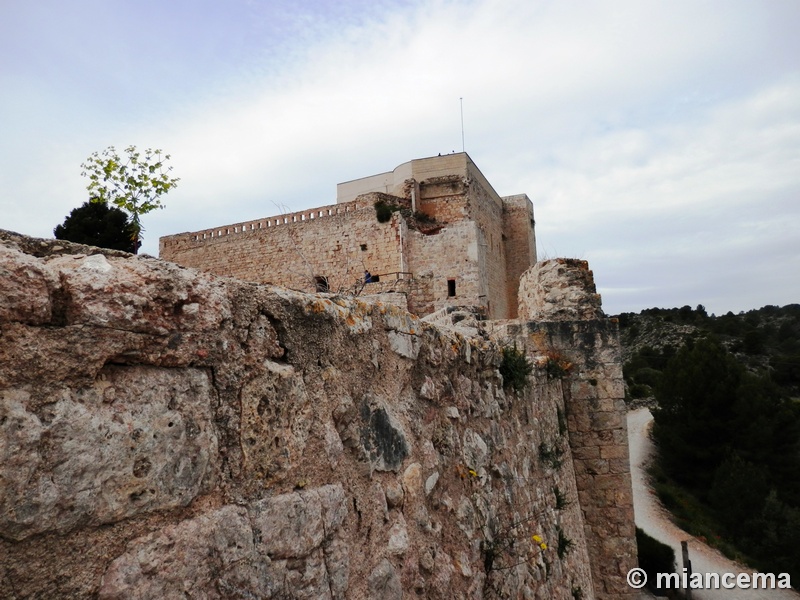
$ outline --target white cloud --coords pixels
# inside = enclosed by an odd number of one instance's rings
[[[797,219],[800,172],[800,42],[789,25],[800,13],[796,5],[743,2],[538,2],[495,0],[326,4],[246,1],[220,13],[204,3],[188,17],[158,5],[172,38],[146,38],[167,55],[158,80],[132,76],[104,89],[71,77],[87,77],[86,64],[52,64],[48,71],[63,73],[55,83],[17,66],[3,108],[0,125],[14,136],[0,143],[0,185],[7,196],[0,225],[46,236],[67,211],[84,200],[77,165],[91,152],[112,143],[162,147],[171,153],[180,184],[167,200],[168,210],[146,216],[146,252],[155,253],[157,236],[267,216],[279,205],[297,209],[334,202],[335,183],[388,170],[409,159],[461,149],[459,97],[464,97],[466,149],[501,194],[527,192],[536,202],[537,228],[543,252],[588,257],[611,311],[663,304],[735,305],[797,301],[800,283],[785,280],[779,269],[798,265],[787,223]],[[117,53],[136,45],[135,34],[115,30]],[[746,290],[725,283],[743,278],[742,270],[760,275]],[[109,24],[127,14],[114,5],[101,13]],[[138,53],[130,49],[122,63],[136,68]],[[35,211],[22,199],[37,198]]]

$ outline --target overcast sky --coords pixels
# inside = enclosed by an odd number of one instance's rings
[[[463,101],[465,149],[501,196],[526,192],[535,204],[539,258],[566,256],[589,260],[607,313],[699,304],[716,313],[800,302],[800,3],[796,0],[647,1],[491,0],[414,1],[410,0],[69,0],[0,0],[0,228],[44,238],[88,197],[79,165],[93,152],[111,145],[161,148],[170,154],[179,186],[166,197],[167,209],[146,215],[143,252],[158,255],[158,237],[334,203],[336,183],[391,170],[407,160],[462,150],[460,97]]]

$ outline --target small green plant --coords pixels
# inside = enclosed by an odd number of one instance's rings
[[[560,525],[556,525],[557,539],[557,552],[559,559],[564,559],[574,545],[573,541],[565,535]]]
[[[518,393],[522,392],[527,384],[527,378],[533,370],[533,366],[524,351],[518,349],[516,343],[512,346],[505,346],[502,350],[502,358],[500,368],[500,372],[503,378],[503,383],[504,387],[509,387]]]
[[[559,487],[557,485],[552,489],[555,497],[555,506],[556,510],[562,510],[567,507],[570,503],[565,493],[561,491]]]
[[[563,450],[557,446],[550,447],[546,442],[542,442],[539,446],[539,457],[541,461],[552,469],[555,470],[561,467],[562,463]]]
[[[508,530],[499,532],[495,538],[491,540],[485,539],[481,542],[481,551],[483,555],[485,572],[488,574],[493,571],[506,570],[526,562],[525,557],[516,556],[520,550],[517,546],[519,541],[517,527],[515,526]],[[545,545],[542,551],[546,549],[546,544],[540,543]]]
[[[376,212],[376,217],[379,223],[383,223],[388,222],[391,218],[393,211],[391,206],[382,200],[377,200],[374,205]]]
[[[546,355],[545,369],[547,374],[548,379],[562,379],[567,376],[573,367],[573,364],[564,355],[557,351],[551,350]]]
[[[526,517],[510,522],[506,527],[498,527],[496,520],[491,527],[487,522],[483,526],[484,537],[480,544],[480,550],[483,558],[484,568],[487,577],[485,581],[485,591],[490,590],[495,592],[490,574],[494,572],[509,570],[526,563],[533,564],[541,559],[547,569],[547,562],[546,553],[548,549],[548,544],[544,538],[537,530],[535,524],[542,514],[532,514]]]

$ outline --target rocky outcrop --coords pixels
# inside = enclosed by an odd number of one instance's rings
[[[4,597],[203,598],[467,598],[518,597],[563,599],[595,597],[596,579],[615,576],[591,571],[597,540],[586,536],[587,522],[567,428],[564,377],[553,377],[541,362],[520,394],[503,388],[500,347],[485,336],[437,328],[391,306],[329,295],[317,296],[210,276],[147,257],[0,232],[0,583]]]
[[[593,274],[586,261],[576,259],[558,258],[538,262],[521,277],[519,287],[519,319],[525,321],[578,321],[602,319],[604,315],[601,308],[601,297],[596,291]]]

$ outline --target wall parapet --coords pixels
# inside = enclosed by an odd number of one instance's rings
[[[521,277],[519,295],[519,314],[522,322],[506,322],[495,333],[518,341],[535,360],[552,367],[552,371],[562,378],[566,417],[580,503],[584,517],[586,538],[591,541],[589,549],[596,599],[601,600],[617,600],[637,597],[637,592],[628,586],[625,575],[638,565],[623,378],[618,322],[604,317],[592,274],[586,261],[560,258],[536,263]]]
[[[213,240],[243,233],[259,232],[264,233],[272,228],[287,225],[309,223],[331,217],[346,216],[358,211],[373,207],[375,201],[381,198],[390,199],[394,202],[407,202],[392,195],[376,192],[360,195],[356,200],[345,203],[329,205],[242,222],[191,232],[187,232],[160,237],[160,249],[164,251],[183,243],[201,243],[206,240]]]
[[[354,206],[352,202],[346,204],[322,206],[311,210],[304,210],[248,221],[192,232],[188,232],[161,237],[160,242],[161,248],[167,248],[183,241],[200,242],[204,240],[224,237],[235,234],[256,231],[260,231],[286,224],[308,222],[314,221],[315,219],[345,214],[364,207]]]

